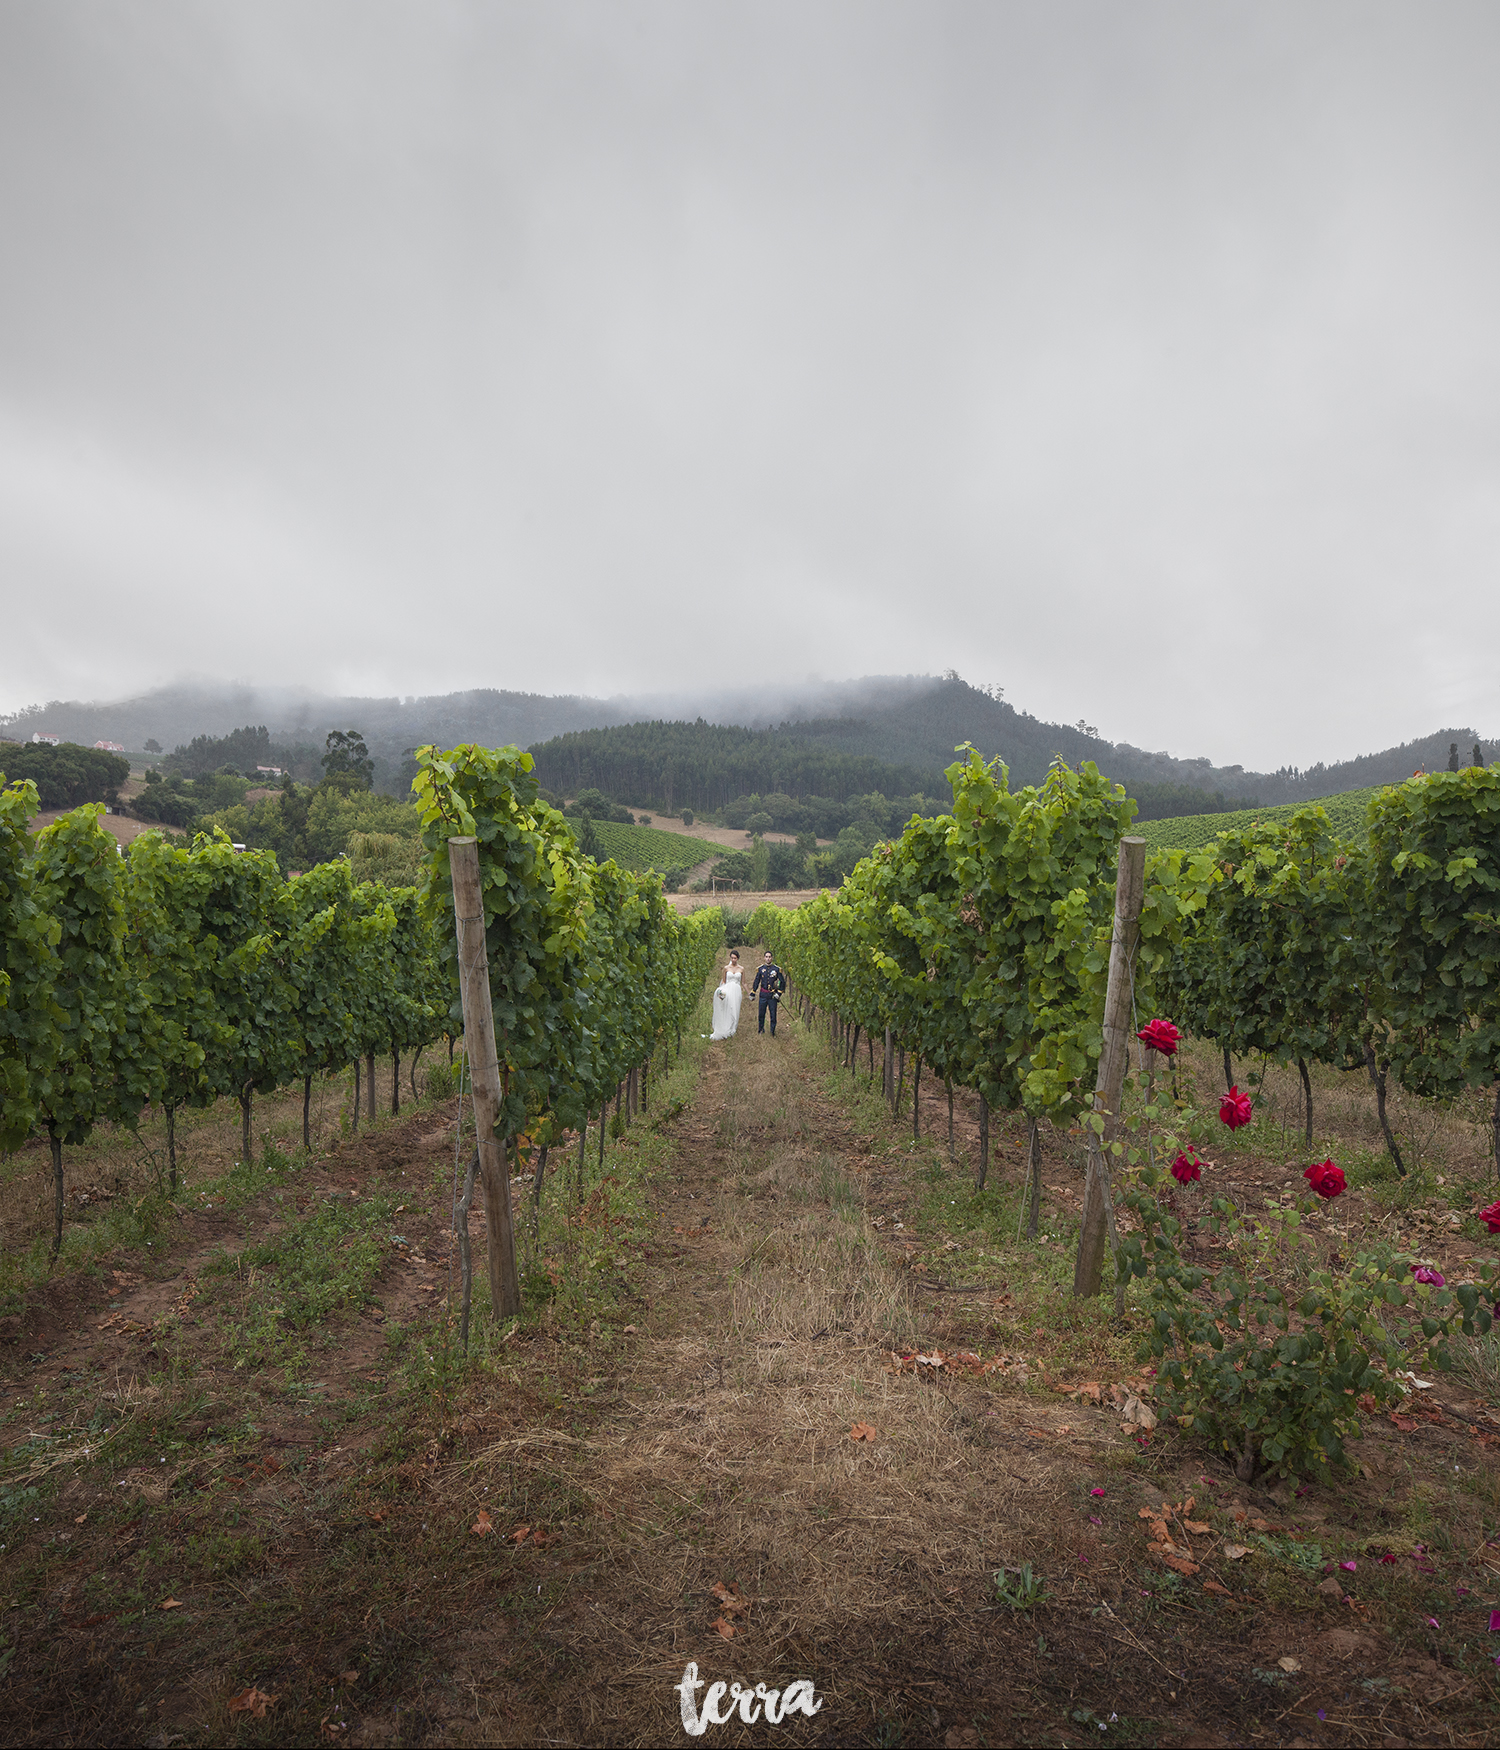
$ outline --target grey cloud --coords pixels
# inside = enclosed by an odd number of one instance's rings
[[[55,694],[125,693],[189,671],[336,692],[433,692],[478,685],[606,694],[692,692],[765,661],[836,675],[957,667],[1045,717],[1087,716],[1113,737],[1263,767],[1344,756],[1461,720],[1492,720],[1500,395],[1496,12],[1486,5],[684,5],[52,4],[0,14],[0,550],[7,622],[0,708]]]

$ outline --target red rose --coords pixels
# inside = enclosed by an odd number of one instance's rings
[[[1477,1219],[1484,1224],[1491,1234],[1500,1233],[1500,1200],[1477,1213]]]
[[[1147,1047],[1169,1057],[1177,1052],[1180,1040],[1179,1030],[1171,1021],[1163,1019],[1153,1019],[1136,1035]]]
[[[1196,1157],[1191,1158],[1180,1152],[1170,1167],[1171,1175],[1180,1183],[1184,1185],[1201,1179],[1201,1166]]]
[[[1325,1199],[1331,1199],[1343,1193],[1346,1188],[1346,1180],[1342,1169],[1335,1165],[1332,1160],[1308,1166],[1303,1175],[1309,1182],[1311,1189],[1319,1196]]]
[[[1252,1108],[1249,1096],[1239,1091],[1237,1086],[1233,1086],[1221,1099],[1219,1116],[1222,1122],[1232,1130],[1248,1124],[1251,1119]]]

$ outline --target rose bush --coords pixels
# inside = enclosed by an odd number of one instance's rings
[[[1309,1201],[1258,1226],[1243,1222],[1229,1202],[1215,1198],[1205,1225],[1226,1241],[1219,1270],[1186,1263],[1181,1253],[1182,1223],[1162,1208],[1155,1193],[1165,1176],[1148,1165],[1124,1200],[1140,1221],[1140,1231],[1124,1237],[1118,1256],[1121,1277],[1144,1282],[1150,1324],[1139,1357],[1156,1359],[1160,1410],[1228,1455],[1242,1481],[1250,1481],[1259,1466],[1278,1473],[1311,1473],[1345,1461],[1344,1441],[1359,1428],[1357,1400],[1366,1393],[1378,1408],[1405,1400],[1396,1373],[1415,1367],[1449,1366],[1448,1338],[1486,1333],[1493,1323],[1489,1306],[1500,1278],[1494,1260],[1484,1263],[1479,1281],[1448,1286],[1415,1273],[1415,1260],[1381,1245],[1359,1254],[1338,1273],[1294,1256],[1308,1242],[1302,1219],[1316,1207]],[[1277,1277],[1302,1280],[1301,1294],[1278,1287]]]

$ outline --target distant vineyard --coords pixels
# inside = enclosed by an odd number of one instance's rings
[[[620,868],[635,874],[651,870],[664,874],[673,870],[691,868],[713,853],[715,847],[689,835],[651,828],[595,821],[593,829],[605,858],[612,858]]]
[[[1258,824],[1289,822],[1298,811],[1318,805],[1326,812],[1332,833],[1340,839],[1363,840],[1366,834],[1368,802],[1380,792],[1376,786],[1318,799],[1316,803],[1291,803],[1222,813],[1181,816],[1138,824],[1130,829],[1146,840],[1149,850],[1196,850],[1225,833],[1245,831]]]

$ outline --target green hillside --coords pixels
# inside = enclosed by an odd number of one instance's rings
[[[611,858],[622,868],[632,872],[641,872],[651,869],[663,874],[675,869],[691,868],[715,852],[716,847],[689,835],[653,828],[594,821],[594,829],[605,857]]]
[[[1132,827],[1132,831],[1146,839],[1149,850],[1196,849],[1224,832],[1244,829],[1255,824],[1289,820],[1301,809],[1320,805],[1328,815],[1333,831],[1341,838],[1354,839],[1364,835],[1368,802],[1381,787],[1375,786],[1318,799],[1316,803],[1293,803],[1222,813],[1190,815],[1151,821]]]

